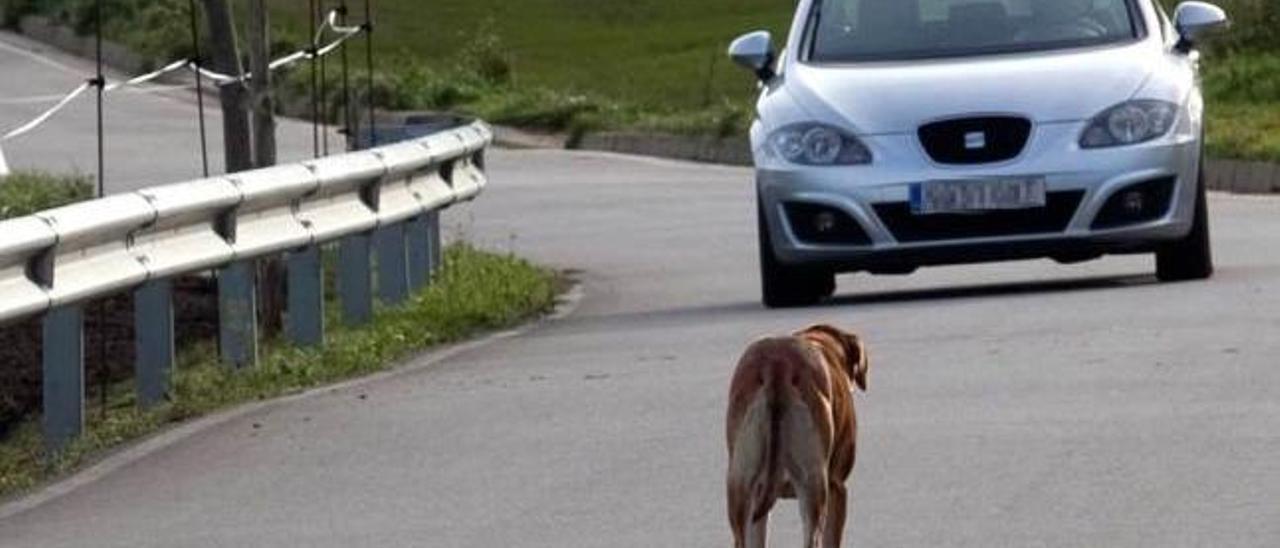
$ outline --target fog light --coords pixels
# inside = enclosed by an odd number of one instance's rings
[[[807,203],[787,203],[784,208],[787,219],[797,239],[808,244],[870,245],[870,240],[857,221],[839,209],[826,205]]]
[[[1117,191],[1104,203],[1091,226],[1095,229],[1106,229],[1134,225],[1157,220],[1168,213],[1172,207],[1172,199],[1177,178],[1171,177],[1163,177],[1158,179],[1132,184]]]
[[[1142,213],[1145,208],[1145,195],[1140,191],[1131,191],[1124,194],[1122,199],[1123,209],[1130,215],[1136,216]]]
[[[814,229],[819,233],[824,234],[828,234],[832,232],[836,229],[837,221],[835,215],[830,212],[823,212],[814,216],[813,220]]]

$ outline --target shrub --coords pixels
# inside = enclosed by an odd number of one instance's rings
[[[80,175],[61,176],[28,171],[14,173],[6,177],[0,177],[0,219],[18,217],[88,199],[93,197],[94,189],[88,177]]]

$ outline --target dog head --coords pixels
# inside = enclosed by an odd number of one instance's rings
[[[822,339],[828,340],[843,358],[843,367],[846,373],[862,391],[867,391],[867,375],[869,367],[869,358],[865,345],[859,336],[851,332],[826,324],[820,324],[807,328],[800,334],[815,335]]]

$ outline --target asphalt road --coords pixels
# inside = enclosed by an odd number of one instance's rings
[[[1209,283],[1156,284],[1150,257],[1127,257],[1065,267],[1042,261],[926,270],[910,277],[841,277],[838,299],[824,307],[768,312],[758,305],[750,171],[588,153],[496,151],[490,159],[492,186],[473,206],[448,215],[452,234],[577,272],[585,287],[581,307],[570,317],[454,357],[424,370],[293,402],[228,422],[148,456],[88,486],[0,523],[0,547],[344,546],[521,547],[726,547],[730,540],[723,508],[723,411],[730,369],[741,349],[757,335],[789,331],[813,322],[833,322],[863,331],[872,348],[870,393],[856,397],[863,428],[847,539],[855,546],[1280,546],[1280,366],[1280,199],[1214,195],[1211,201],[1220,274]],[[776,514],[772,546],[798,545],[798,516],[788,502]]]
[[[117,193],[156,185],[198,179],[202,176],[201,145],[195,95],[163,84],[138,88],[124,88],[107,96],[104,120],[107,193]],[[0,32],[0,136],[21,126],[54,105],[62,96],[95,74],[93,64],[8,32]],[[96,103],[92,92],[83,94],[61,112],[29,134],[0,143],[10,168],[97,175]],[[312,125],[294,120],[279,121],[279,154],[281,161],[295,161],[313,157]],[[223,171],[222,138],[222,119],[215,100],[209,100],[206,123],[212,173]],[[133,76],[107,70],[108,80],[113,82]],[[333,135],[331,145],[341,146]]]

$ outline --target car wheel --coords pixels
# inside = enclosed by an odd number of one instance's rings
[[[1211,247],[1210,232],[1207,203],[1207,192],[1202,169],[1197,181],[1198,187],[1193,226],[1189,235],[1182,239],[1162,246],[1156,253],[1158,279],[1167,282],[1210,279],[1214,271]]]
[[[769,308],[786,308],[812,305],[833,294],[835,290],[835,278],[833,273],[809,268],[786,265],[778,260],[774,252],[763,209],[758,208],[758,234],[763,304]]]

